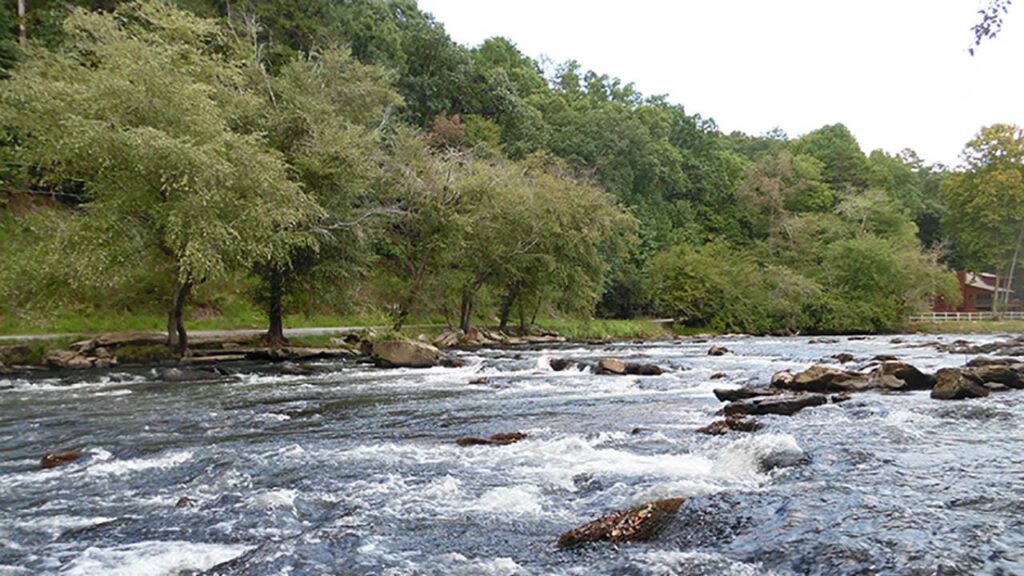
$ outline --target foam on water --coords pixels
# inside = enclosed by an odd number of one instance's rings
[[[712,469],[719,474],[735,476],[741,478],[754,477],[775,468],[797,465],[805,458],[805,454],[793,436],[788,434],[763,434],[733,441],[718,454],[714,461]]]
[[[253,546],[175,541],[146,541],[137,543],[106,548],[90,547],[69,563],[62,573],[71,576],[94,576],[102,574],[109,576],[151,576],[176,575],[186,571],[205,571],[217,565],[234,559],[251,550]]]
[[[157,457],[139,458],[124,460],[114,459],[89,466],[86,470],[87,474],[97,476],[130,474],[155,469],[161,469],[175,467],[191,459],[193,455],[193,450],[182,450],[168,453]]]

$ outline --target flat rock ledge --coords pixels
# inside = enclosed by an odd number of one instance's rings
[[[654,538],[675,515],[685,499],[680,497],[649,502],[632,509],[612,513],[561,534],[558,544],[559,549],[572,549],[592,542],[605,541],[612,543],[624,543],[648,541]]]
[[[828,398],[822,394],[804,393],[802,394],[784,394],[769,396],[762,396],[731,402],[724,407],[723,411],[727,418],[731,417],[749,415],[765,415],[769,414],[784,415],[791,415],[805,408],[823,405],[828,402]]]

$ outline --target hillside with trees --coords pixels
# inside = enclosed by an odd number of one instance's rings
[[[793,138],[778,130],[758,136],[721,132],[713,120],[569,60],[547,70],[501,37],[471,48],[458,44],[412,0],[278,0],[244,3],[144,0],[137,2],[31,2],[25,18],[27,42],[19,48],[17,17],[0,41],[0,252],[0,314],[8,326],[43,321],[61,311],[167,314],[169,344],[185,350],[187,309],[252,308],[266,321],[268,343],[280,344],[287,315],[375,315],[400,328],[412,318],[436,318],[465,330],[478,323],[527,330],[540,318],[668,316],[693,327],[762,333],[887,331],[897,329],[937,293],[955,302],[958,283],[949,268],[993,269],[1013,279],[1023,243],[1021,128],[1000,125],[984,128],[966,148],[963,169],[925,164],[912,150],[865,152],[845,126],[836,123]]]

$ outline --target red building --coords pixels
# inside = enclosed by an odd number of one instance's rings
[[[993,308],[993,301],[997,293],[1001,296],[1010,293],[1010,310],[1021,310],[1022,304],[1020,300],[1012,298],[1013,294],[1008,282],[1003,282],[997,286],[998,279],[996,275],[987,273],[971,273],[958,270],[957,275],[959,280],[962,299],[962,303],[954,308],[947,305],[942,296],[936,296],[933,300],[932,311],[937,312],[991,312]]]

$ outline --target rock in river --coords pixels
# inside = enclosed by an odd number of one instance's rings
[[[379,365],[387,367],[401,367],[420,368],[436,366],[440,357],[440,350],[432,345],[421,342],[406,340],[390,340],[373,343],[372,354],[375,362]]]
[[[951,400],[984,397],[989,395],[990,390],[971,379],[967,377],[961,369],[951,368],[943,368],[936,373],[937,382],[931,393],[931,397],[935,399]]]
[[[806,370],[795,375],[790,383],[782,386],[794,390],[819,393],[851,391],[863,390],[867,385],[867,379],[859,373],[846,371],[833,367],[821,365],[814,365]]]
[[[577,363],[573,360],[568,358],[551,358],[549,361],[549,365],[553,371],[563,371],[576,366]]]
[[[716,344],[710,347],[707,354],[711,356],[721,356],[726,354],[730,351],[723,346]]]
[[[684,501],[683,497],[648,502],[641,506],[624,511],[612,513],[561,534],[558,544],[559,548],[565,549],[577,547],[591,542],[604,541],[615,543],[626,543],[650,540],[673,518]]]
[[[759,397],[772,396],[783,392],[777,388],[763,387],[743,387],[735,389],[714,389],[713,393],[721,402],[729,402],[742,400]]]
[[[598,363],[596,373],[598,374],[611,375],[622,375],[626,374],[626,364],[622,360],[611,358],[603,358]]]
[[[511,432],[509,433],[499,433],[492,435],[488,438],[472,437],[464,437],[457,439],[456,443],[460,446],[489,445],[506,445],[514,443],[526,438],[528,434],[521,432]]]
[[[659,366],[651,364],[627,363],[625,367],[626,373],[631,375],[654,376],[661,375],[664,371]]]
[[[805,394],[792,394],[757,397],[730,403],[723,408],[725,416],[775,414],[782,415],[791,415],[807,407],[823,405],[828,402],[825,395],[807,393]]]
[[[1008,365],[987,365],[974,368],[968,372],[974,379],[983,383],[999,383],[1009,388],[1018,389],[1024,388],[1024,378],[1022,378],[1020,369],[1024,367],[1019,365],[1014,366]]]
[[[896,361],[887,361],[873,373],[877,376],[891,376],[903,382],[902,390],[927,390],[932,388],[935,383],[935,377],[922,372],[912,365]]]
[[[752,417],[745,417],[734,415],[723,419],[717,420],[703,427],[697,429],[696,432],[712,435],[722,435],[732,431],[753,432],[759,430],[763,426]]]
[[[76,461],[86,454],[80,451],[66,451],[68,452],[56,453],[58,454],[48,453],[43,456],[41,460],[41,467],[44,469],[54,468],[62,465]]]

